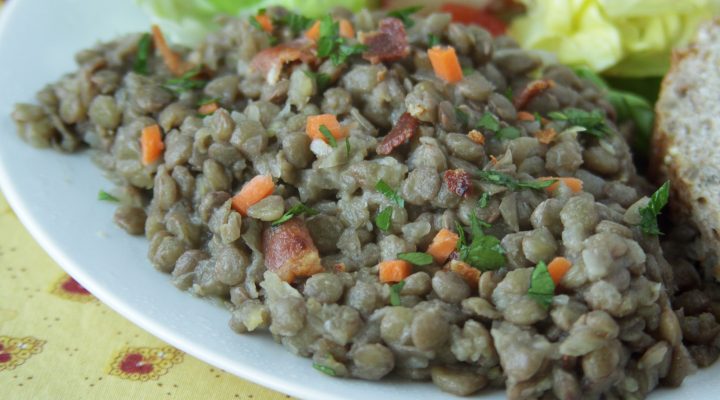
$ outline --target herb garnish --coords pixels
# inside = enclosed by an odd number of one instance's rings
[[[218,97],[214,98],[204,98],[200,100],[197,102],[197,106],[200,107],[209,104],[216,103],[220,101],[220,98],[216,98]]]
[[[346,39],[339,35],[339,23],[334,21],[330,15],[326,15],[321,21],[320,28],[320,36],[317,43],[317,53],[319,57],[329,57],[335,66],[339,65],[345,62],[350,56],[361,53],[367,49],[367,46],[359,44],[347,44]]]
[[[207,82],[205,80],[193,79],[195,77],[201,72],[201,67],[198,66],[188,71],[178,78],[168,79],[162,86],[178,95],[186,91],[203,88]]]
[[[433,260],[432,256],[426,253],[420,252],[406,252],[402,253],[398,253],[397,256],[398,259],[406,261],[414,265],[423,266],[431,264]]]
[[[327,366],[321,364],[315,363],[312,364],[313,368],[329,376],[334,377],[337,375],[336,371],[333,369]]]
[[[310,78],[315,80],[318,92],[321,92],[329,86],[331,82],[331,78],[328,74],[322,73],[318,73],[307,70],[303,72]]]
[[[441,41],[439,36],[434,34],[429,34],[428,37],[428,47],[432,48],[441,44]]]
[[[571,126],[577,126],[585,128],[585,132],[599,138],[602,138],[612,133],[605,120],[605,116],[599,110],[587,111],[575,108],[568,108],[562,111],[549,113],[548,116],[555,121],[566,121]]]
[[[657,221],[657,217],[660,213],[661,209],[667,204],[669,197],[670,182],[666,181],[657,191],[653,193],[648,204],[639,210],[640,212],[641,220],[640,225],[642,232],[648,235],[661,235]]]
[[[302,15],[291,12],[286,12],[288,13],[274,20],[276,21],[274,22],[282,24],[288,27],[294,35],[297,35],[305,30],[310,28],[313,24],[314,20],[306,17]]]
[[[464,111],[458,107],[455,107],[454,110],[456,119],[464,126],[468,125],[469,121],[469,115]]]
[[[276,226],[286,222],[296,216],[300,215],[305,214],[310,216],[318,214],[318,211],[301,203],[299,203],[291,207],[288,211],[287,211],[278,219],[272,222],[271,226]]]
[[[495,171],[477,171],[477,177],[489,183],[501,186],[504,186],[512,190],[530,189],[541,190],[551,186],[559,180],[553,179],[530,181],[521,181],[502,173]]]
[[[400,293],[405,284],[405,280],[402,280],[396,284],[390,286],[390,304],[393,306],[400,306],[401,304]]]
[[[345,140],[345,144],[346,154],[347,158],[350,158],[351,150],[351,146],[349,137],[348,136]]]
[[[490,225],[484,222],[478,220],[477,216],[473,213],[471,216],[471,224],[472,242],[467,244],[464,231],[461,225],[456,222],[456,227],[459,237],[457,248],[460,259],[473,267],[482,271],[495,270],[505,265],[505,250],[502,248],[500,240],[494,236],[484,234],[482,227],[489,227]]]
[[[384,209],[376,216],[375,221],[377,227],[383,231],[388,231],[391,224],[391,220],[393,212],[393,208],[389,206]]]
[[[499,123],[495,116],[489,112],[485,112],[480,119],[475,125],[477,129],[483,129],[492,132],[497,132],[500,128]]]
[[[410,28],[414,26],[415,22],[410,16],[423,8],[422,6],[411,6],[404,8],[395,10],[388,12],[388,16],[400,19],[402,21],[406,28]]]
[[[540,304],[543,308],[547,309],[551,305],[555,289],[555,285],[546,265],[542,260],[534,269],[532,273],[530,286],[528,292],[528,296]]]
[[[335,138],[330,131],[325,125],[320,125],[319,130],[321,133],[325,138],[330,146],[334,148],[337,147],[337,142]]]
[[[104,201],[119,202],[119,199],[103,190],[98,191],[98,200]]]
[[[482,196],[478,200],[477,204],[479,208],[486,208],[488,205],[490,198],[490,194],[487,192],[483,192]]]
[[[518,138],[521,134],[520,130],[514,127],[510,126],[505,126],[507,127],[504,127],[498,131],[495,137],[502,140],[510,140]]]
[[[147,75],[149,73],[148,68],[148,62],[152,40],[150,33],[146,33],[141,36],[138,42],[137,48],[137,52],[135,60],[133,64],[133,72],[143,75]]]
[[[387,198],[399,206],[404,208],[404,199],[387,184],[384,180],[381,179],[376,183],[375,188],[376,190],[381,193]]]

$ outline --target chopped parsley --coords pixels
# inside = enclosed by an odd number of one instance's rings
[[[474,67],[470,66],[466,66],[461,68],[464,77],[472,74],[476,71]]]
[[[530,286],[528,290],[528,296],[540,304],[543,308],[547,309],[552,303],[553,295],[554,297],[555,286],[554,282],[545,263],[541,261],[534,269],[532,273]]]
[[[429,34],[428,37],[428,47],[432,48],[441,44],[441,41],[439,36],[434,34]]]
[[[533,114],[536,122],[538,122],[542,127],[542,117],[539,112],[534,112]]]
[[[406,261],[414,265],[421,266],[430,265],[433,261],[433,257],[429,254],[421,252],[407,252],[403,253],[398,253],[397,256],[398,259]]]
[[[506,98],[512,102],[514,97],[514,95],[513,90],[511,86],[507,86],[506,91],[505,89],[504,95]]]
[[[520,130],[514,127],[510,126],[506,126],[506,127],[501,128],[497,133],[495,137],[502,140],[510,140],[518,138],[521,134]]]
[[[505,265],[505,250],[502,248],[500,240],[494,236],[484,234],[482,228],[491,226],[488,224],[478,220],[477,216],[473,213],[471,216],[471,225],[472,241],[468,245],[465,236],[464,229],[456,222],[456,227],[459,237],[457,248],[460,259],[473,267],[482,271],[495,270]]]
[[[606,122],[604,114],[600,110],[587,111],[575,108],[568,108],[562,111],[549,113],[548,116],[555,121],[566,121],[569,126],[578,126],[586,129],[583,131],[598,138],[602,138],[612,133]]]
[[[321,133],[325,138],[330,146],[334,148],[337,147],[337,142],[335,138],[330,131],[325,125],[320,125],[319,130]]]
[[[180,94],[187,91],[203,88],[207,82],[204,80],[194,79],[201,71],[201,67],[195,67],[178,78],[172,78],[167,80],[162,86],[166,89],[171,91],[176,94]]]
[[[490,194],[487,192],[483,192],[482,196],[478,200],[477,204],[479,208],[485,208],[488,206],[490,198]]]
[[[329,376],[334,377],[337,375],[336,371],[333,369],[327,366],[317,363],[313,363],[313,368]]]
[[[521,181],[500,172],[494,171],[478,171],[477,174],[478,178],[495,185],[504,186],[512,190],[530,189],[539,190],[545,189],[557,182],[557,179],[553,179],[530,181]]]
[[[145,75],[149,74],[148,67],[148,61],[150,53],[150,48],[152,43],[152,39],[150,33],[146,33],[141,36],[138,42],[137,48],[137,52],[135,60],[133,64],[133,71],[138,74]]]
[[[402,280],[396,284],[390,286],[390,304],[393,306],[400,306],[401,304],[400,293],[404,286],[405,286],[405,282],[406,281]]]
[[[478,129],[489,131],[494,133],[498,131],[500,128],[499,122],[494,115],[489,112],[485,112],[475,126]]]
[[[375,189],[379,192],[383,194],[383,195],[394,203],[401,207],[404,207],[404,199],[387,184],[384,180],[380,179],[375,185]]]
[[[404,8],[395,10],[388,12],[388,16],[400,19],[402,21],[406,28],[410,28],[414,26],[415,22],[410,16],[415,13],[419,11],[424,7],[420,6],[411,6]]]
[[[281,24],[287,26],[294,35],[297,35],[302,32],[310,28],[313,24],[314,20],[306,17],[302,15],[291,12],[286,12],[288,13],[274,20],[276,23]]]
[[[119,199],[116,197],[101,189],[98,193],[98,200],[105,201],[115,202],[119,202]]]
[[[216,103],[220,101],[220,98],[203,98],[197,102],[197,106],[200,107],[209,104]]]
[[[301,203],[298,203],[292,207],[287,211],[278,219],[272,222],[272,226],[276,226],[284,223],[296,216],[304,214],[312,216],[318,214],[318,211]]]
[[[356,44],[347,44],[347,40],[339,35],[339,23],[334,21],[330,15],[326,15],[321,21],[320,28],[320,36],[317,45],[317,53],[319,57],[329,57],[335,66],[339,65],[345,62],[350,56],[361,53],[367,49],[366,45]]]
[[[305,74],[316,82],[316,87],[317,85],[318,92],[322,92],[329,86],[331,82],[331,78],[328,74],[322,73],[318,73],[310,71],[304,71]]]
[[[468,125],[469,121],[469,115],[464,111],[458,107],[455,107],[454,110],[456,119],[464,126]]]
[[[383,231],[388,231],[390,227],[393,213],[393,208],[390,206],[384,209],[376,216],[375,221],[377,227]]]
[[[657,191],[653,193],[648,204],[639,210],[640,212],[641,220],[640,225],[642,232],[648,235],[661,235],[657,221],[657,217],[664,206],[668,203],[669,197],[670,182],[666,181]]]

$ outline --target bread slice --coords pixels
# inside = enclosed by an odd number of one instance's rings
[[[706,275],[720,280],[720,263],[717,258],[720,253],[720,18],[702,25],[691,45],[674,53],[670,71],[663,80],[660,96],[656,106],[656,118],[651,167],[658,179],[670,179],[672,187],[671,212],[678,223],[694,223],[700,232]]]

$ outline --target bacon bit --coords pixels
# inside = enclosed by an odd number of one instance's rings
[[[531,81],[526,87],[514,100],[515,107],[519,110],[523,110],[532,99],[536,96],[540,94],[544,91],[551,88],[555,85],[554,81],[546,79],[540,79],[542,80]]]
[[[213,113],[219,109],[219,105],[215,102],[211,102],[203,105],[199,107],[198,112],[201,115],[209,115]]]
[[[557,135],[557,132],[552,128],[548,128],[543,130],[538,131],[535,135],[535,139],[536,137],[540,143],[545,144],[549,144],[554,141]]]
[[[183,61],[180,56],[169,47],[160,28],[156,25],[152,25],[151,29],[153,38],[154,47],[159,50],[165,64],[172,74],[176,76],[181,76],[195,67],[190,63]]]
[[[490,160],[492,164],[492,165],[496,165],[498,163],[498,159],[493,155],[490,155]]]
[[[420,123],[420,121],[405,111],[400,117],[395,125],[389,133],[385,136],[381,142],[376,148],[376,152],[381,155],[388,155],[397,147],[403,144],[412,138],[418,130]]]
[[[410,50],[403,22],[396,18],[385,18],[379,22],[379,31],[361,34],[360,41],[369,48],[363,54],[363,58],[374,64],[384,61],[396,61],[405,58],[410,54]]]
[[[461,197],[466,197],[470,192],[472,188],[472,184],[470,178],[470,174],[462,169],[446,170],[444,174],[444,179],[447,185],[449,191]]]
[[[535,120],[535,116],[532,114],[528,112],[524,111],[519,111],[517,114],[517,119],[521,121],[531,122]]]
[[[323,271],[318,250],[314,244],[309,232],[301,218],[294,218],[276,227],[268,226],[263,233],[263,252],[265,256],[264,262],[267,269],[275,273],[283,280],[291,283],[298,277],[307,277]]]
[[[479,131],[474,129],[468,133],[468,138],[472,141],[478,144],[483,145],[485,144],[485,138],[483,134]]]
[[[312,51],[313,43],[304,39],[300,39],[287,43],[281,44],[277,46],[265,49],[255,55],[251,61],[250,66],[251,70],[259,72],[265,76],[268,84],[273,85],[277,82],[285,64],[300,60],[307,63],[315,62],[316,58]]]
[[[441,12],[447,12],[451,14],[453,22],[468,24],[475,24],[484,28],[494,36],[504,35],[507,30],[507,24],[493,12],[486,9],[469,6],[459,3],[445,3],[440,7]]]

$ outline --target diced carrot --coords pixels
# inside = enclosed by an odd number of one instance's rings
[[[577,178],[569,177],[542,177],[538,179],[541,181],[552,180],[556,180],[558,181],[544,189],[549,192],[552,192],[558,189],[560,182],[564,183],[573,193],[580,193],[583,189],[583,181]]]
[[[431,255],[437,264],[441,264],[445,262],[449,256],[456,248],[459,238],[458,234],[444,228],[437,233],[427,250],[427,253]]]
[[[320,127],[324,125],[335,139],[340,139],[347,136],[347,132],[339,123],[336,116],[332,114],[319,114],[321,115],[308,116],[306,122],[306,132],[309,137],[313,139],[320,139],[326,142],[329,140],[325,137],[320,130]]]
[[[314,41],[318,41],[320,36],[320,25],[321,25],[320,21],[316,21],[305,33],[305,37],[309,39]]]
[[[445,265],[443,269],[454,272],[463,278],[468,284],[472,289],[478,287],[479,280],[481,275],[481,271],[460,260],[452,260]]]
[[[153,124],[142,129],[141,136],[141,143],[142,163],[145,165],[149,165],[157,161],[163,152],[165,146],[163,142],[161,130],[159,124]]]
[[[479,131],[474,129],[468,133],[468,138],[475,143],[482,145],[486,144],[485,143],[485,138],[483,134]]]
[[[199,107],[198,112],[199,114],[204,115],[209,115],[213,113],[219,109],[219,105],[215,102],[210,102],[212,103],[203,104],[203,105]]]
[[[521,121],[529,121],[527,122],[533,121],[535,120],[535,116],[532,114],[526,111],[520,111],[518,112],[517,113],[517,119]]]
[[[153,37],[153,41],[155,48],[159,50],[163,59],[163,61],[172,74],[180,76],[194,67],[192,65],[182,60],[180,56],[176,53],[168,46],[163,34],[158,25],[152,25],[151,29]]]
[[[353,27],[350,21],[346,19],[340,19],[339,22],[339,33],[341,37],[348,38],[354,38],[355,36],[355,32]]]
[[[449,46],[436,46],[428,49],[428,56],[436,76],[444,80],[449,83],[455,83],[463,79],[463,73],[455,49]]]
[[[269,16],[266,14],[255,15],[255,20],[257,21],[264,31],[268,33],[272,33],[273,29],[273,25],[271,20]]]
[[[567,259],[563,257],[555,257],[547,266],[548,271],[555,284],[558,285],[566,273],[571,269],[572,263]]]
[[[545,144],[549,144],[556,138],[557,134],[557,133],[552,127],[536,132],[534,136],[537,138],[540,143]]]
[[[403,260],[389,260],[381,262],[378,266],[379,276],[380,282],[387,283],[394,283],[402,281],[412,273],[412,266],[410,263]]]
[[[253,205],[273,193],[275,186],[271,177],[266,175],[258,175],[253,178],[244,185],[238,193],[233,196],[232,201],[232,208],[245,216],[247,215],[247,210]]]

